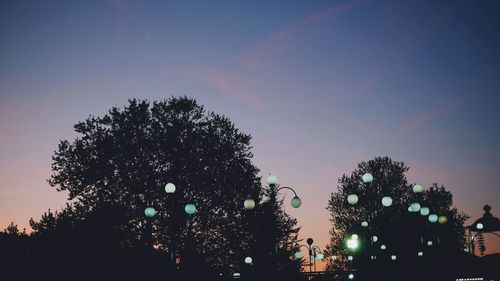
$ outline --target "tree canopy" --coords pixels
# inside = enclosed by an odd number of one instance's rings
[[[465,242],[463,224],[468,217],[463,213],[459,213],[453,205],[452,194],[441,185],[434,184],[420,192],[419,187],[408,183],[405,174],[410,168],[402,162],[397,162],[387,157],[377,157],[366,162],[359,163],[357,168],[349,175],[344,174],[339,180],[338,191],[331,193],[327,208],[330,213],[332,226],[330,233],[330,241],[327,247],[329,255],[336,256],[336,259],[330,259],[327,267],[331,269],[346,268],[365,268],[369,266],[386,265],[388,260],[395,258],[402,262],[412,263],[418,257],[419,253],[427,255],[434,249],[439,249],[447,251],[455,251],[462,250]],[[359,236],[358,247],[347,248],[347,240],[352,239],[353,233]],[[348,195],[356,195],[358,200],[352,200],[348,203]],[[364,181],[363,176],[369,172],[373,178],[371,183],[368,176]],[[385,199],[387,207],[382,204],[383,197],[390,197],[391,200]],[[436,222],[430,222],[435,218],[428,215],[436,215]],[[413,206],[414,211],[410,213],[410,206]],[[348,256],[352,256],[352,261],[348,260]],[[392,200],[392,205],[387,203]]]

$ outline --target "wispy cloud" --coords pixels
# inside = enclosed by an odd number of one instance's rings
[[[418,114],[409,120],[406,127],[410,129],[415,129],[424,126],[432,121],[445,116],[455,109],[462,105],[464,101],[463,98],[450,98],[445,104],[438,108],[422,112]]]

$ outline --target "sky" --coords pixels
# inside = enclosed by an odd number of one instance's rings
[[[156,100],[183,95],[195,98],[209,110],[226,115],[243,131],[252,135],[254,162],[264,179],[271,173],[278,177],[281,184],[294,187],[304,203],[300,209],[286,208],[302,228],[299,238],[313,237],[320,247],[326,247],[331,226],[326,208],[330,194],[336,191],[338,178],[353,171],[359,162],[378,156],[388,156],[409,166],[408,182],[429,186],[433,183],[443,184],[453,193],[455,206],[475,219],[481,216],[483,204],[491,205],[493,214],[500,218],[500,190],[497,175],[500,165],[500,109],[500,3],[496,1],[320,1],[138,1],[116,0],[82,1],[0,1],[0,229],[4,228],[12,221],[26,228],[31,217],[38,219],[44,211],[61,209],[68,195],[49,186],[47,180],[51,174],[51,157],[60,140],[74,139],[73,125],[91,115],[103,115],[113,106],[124,106],[129,98]],[[487,244],[487,252],[500,252],[500,241]],[[293,195],[285,192],[280,195],[289,200]]]

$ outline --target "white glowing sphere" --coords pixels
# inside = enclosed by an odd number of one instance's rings
[[[425,216],[429,215],[430,211],[428,207],[422,207],[420,210],[420,214],[423,216]]]
[[[363,227],[368,227],[368,222],[364,221],[361,223],[362,228]]]
[[[359,238],[360,237],[356,234],[352,234],[351,237],[353,240],[358,240]]]
[[[423,256],[423,252],[421,251],[420,251],[416,254],[419,256]]]
[[[254,208],[255,206],[255,201],[252,199],[246,199],[244,202],[244,208],[248,210],[250,210]]]
[[[413,187],[413,192],[415,193],[419,193],[423,192],[423,187],[421,185],[417,184],[416,183]]]
[[[354,274],[350,273],[348,276],[349,279],[353,279],[354,278]]]
[[[236,272],[234,273],[233,274],[233,278],[238,278],[242,275],[240,273]]]
[[[354,260],[353,259],[353,256],[350,256],[349,254],[348,259],[350,261]]]
[[[410,206],[411,213],[412,212],[419,212],[421,208],[421,205],[418,203],[412,203]]]
[[[349,239],[348,241],[347,239],[347,247],[350,249],[356,249],[358,246],[358,240],[353,239]]]
[[[439,216],[438,221],[440,224],[445,224],[448,220],[446,216]]]
[[[320,261],[324,258],[324,254],[323,253],[319,253],[316,255],[316,259]]]
[[[373,180],[373,175],[370,173],[365,173],[362,177],[363,182],[367,183],[371,183]]]
[[[186,204],[184,209],[185,209],[186,214],[191,215],[193,215],[196,211],[196,206],[194,204],[190,203],[188,204]]]
[[[431,214],[428,216],[428,220],[432,223],[434,223],[438,221],[438,216],[435,214]]]
[[[250,257],[246,257],[244,261],[246,264],[252,264],[252,258]]]
[[[391,197],[387,196],[386,196],[382,198],[382,204],[384,207],[388,207],[392,205],[393,201]]]
[[[476,227],[478,230],[482,230],[484,227],[485,226],[481,223],[477,223]]]
[[[427,241],[427,245],[430,246],[434,245],[433,244],[433,242],[431,241]]]
[[[267,178],[267,184],[270,185],[276,185],[278,183],[278,179],[277,177],[273,175],[269,175]]]
[[[372,255],[371,258],[372,260],[376,260],[376,256],[374,255]]]
[[[300,251],[296,251],[298,252],[294,252],[296,253],[294,254],[297,259],[301,259],[303,256],[301,252]]]
[[[374,235],[373,237],[372,235],[372,240],[373,242],[377,242],[378,241],[378,237]]]
[[[175,185],[172,183],[168,183],[165,185],[165,189],[166,193],[174,193],[176,189]]]
[[[395,255],[391,255],[391,260],[396,260],[397,258],[397,256]]]
[[[351,194],[347,196],[347,200],[349,204],[353,205],[357,203],[359,199],[357,195],[355,194]]]
[[[296,196],[292,198],[291,202],[291,206],[294,208],[298,208],[300,207],[302,203],[300,198]]]
[[[381,245],[380,248],[382,250],[386,250],[386,246],[385,245]]]
[[[336,260],[337,258],[337,256],[335,255],[333,255],[331,256],[332,260]]]
[[[147,207],[144,212],[146,217],[151,218],[155,216],[156,212],[156,210],[155,209],[151,207]]]

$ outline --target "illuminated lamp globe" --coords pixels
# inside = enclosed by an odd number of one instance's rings
[[[349,279],[353,279],[354,278],[354,274],[350,273],[348,276]]]
[[[427,245],[430,246],[434,245],[433,244],[433,242],[431,241],[427,241]]]
[[[382,250],[386,250],[386,246],[385,245],[381,245],[380,248]]]
[[[165,189],[166,193],[174,193],[176,189],[175,185],[172,183],[168,183],[165,185]]]
[[[374,255],[372,255],[371,258],[372,260],[376,260],[376,256]]]
[[[420,214],[423,216],[425,216],[429,215],[430,211],[428,207],[422,207],[420,210]]]
[[[368,228],[368,222],[364,221],[361,223],[361,226],[366,228],[367,226]]]
[[[194,204],[190,203],[188,204],[186,204],[184,209],[186,213],[186,214],[191,215],[193,215],[196,211],[196,206]]]
[[[391,260],[396,260],[397,258],[397,256],[395,255],[391,255]]]
[[[431,214],[428,216],[428,220],[432,223],[434,223],[438,221],[438,216],[435,214]]]
[[[301,252],[300,251],[296,251],[294,255],[296,259],[301,259],[303,256]]]
[[[241,274],[237,272],[233,273],[233,278],[240,278]]]
[[[269,175],[267,178],[267,184],[270,185],[274,185],[278,184],[278,178],[274,175]]]
[[[391,206],[393,201],[391,197],[387,196],[386,196],[382,198],[382,204],[384,207],[388,207]]]
[[[246,257],[244,261],[246,264],[252,264],[252,258],[250,257]]]
[[[413,187],[413,192],[415,193],[419,193],[423,192],[423,187],[421,185],[417,184],[416,183]]]
[[[355,194],[351,194],[347,196],[347,200],[350,205],[353,205],[357,203],[359,199],[357,195]]]
[[[482,230],[484,227],[485,226],[481,223],[477,223],[476,227],[478,230]]]
[[[363,182],[366,183],[371,183],[373,180],[373,175],[370,173],[365,173],[362,177]]]
[[[353,256],[349,255],[348,258],[349,261],[352,261],[353,260]]]
[[[416,254],[421,257],[422,255],[423,257],[423,252],[421,251],[420,251]]]
[[[347,246],[348,248],[353,250],[357,248],[358,246],[358,240],[354,239],[348,239],[347,242]]]
[[[440,224],[444,224],[447,223],[448,220],[446,216],[439,216],[438,221]]]
[[[254,200],[249,198],[244,201],[244,208],[248,210],[252,210],[255,206],[255,202]]]
[[[412,212],[419,212],[421,208],[421,205],[418,203],[412,203],[410,206],[411,213]]]
[[[291,206],[294,208],[298,208],[300,207],[302,203],[300,198],[296,196],[292,198],[291,202]]]
[[[324,254],[323,253],[319,253],[316,255],[316,259],[319,261],[320,261],[324,258]]]
[[[155,216],[156,212],[156,210],[155,209],[151,207],[147,207],[144,212],[146,217],[151,218]]]
[[[360,237],[356,234],[352,234],[351,237],[353,240],[358,240],[359,238]]]
[[[378,237],[376,236],[372,236],[372,240],[373,242],[377,242],[378,241]]]
[[[333,255],[331,256],[332,260],[336,260],[337,258],[337,256],[335,255]]]

